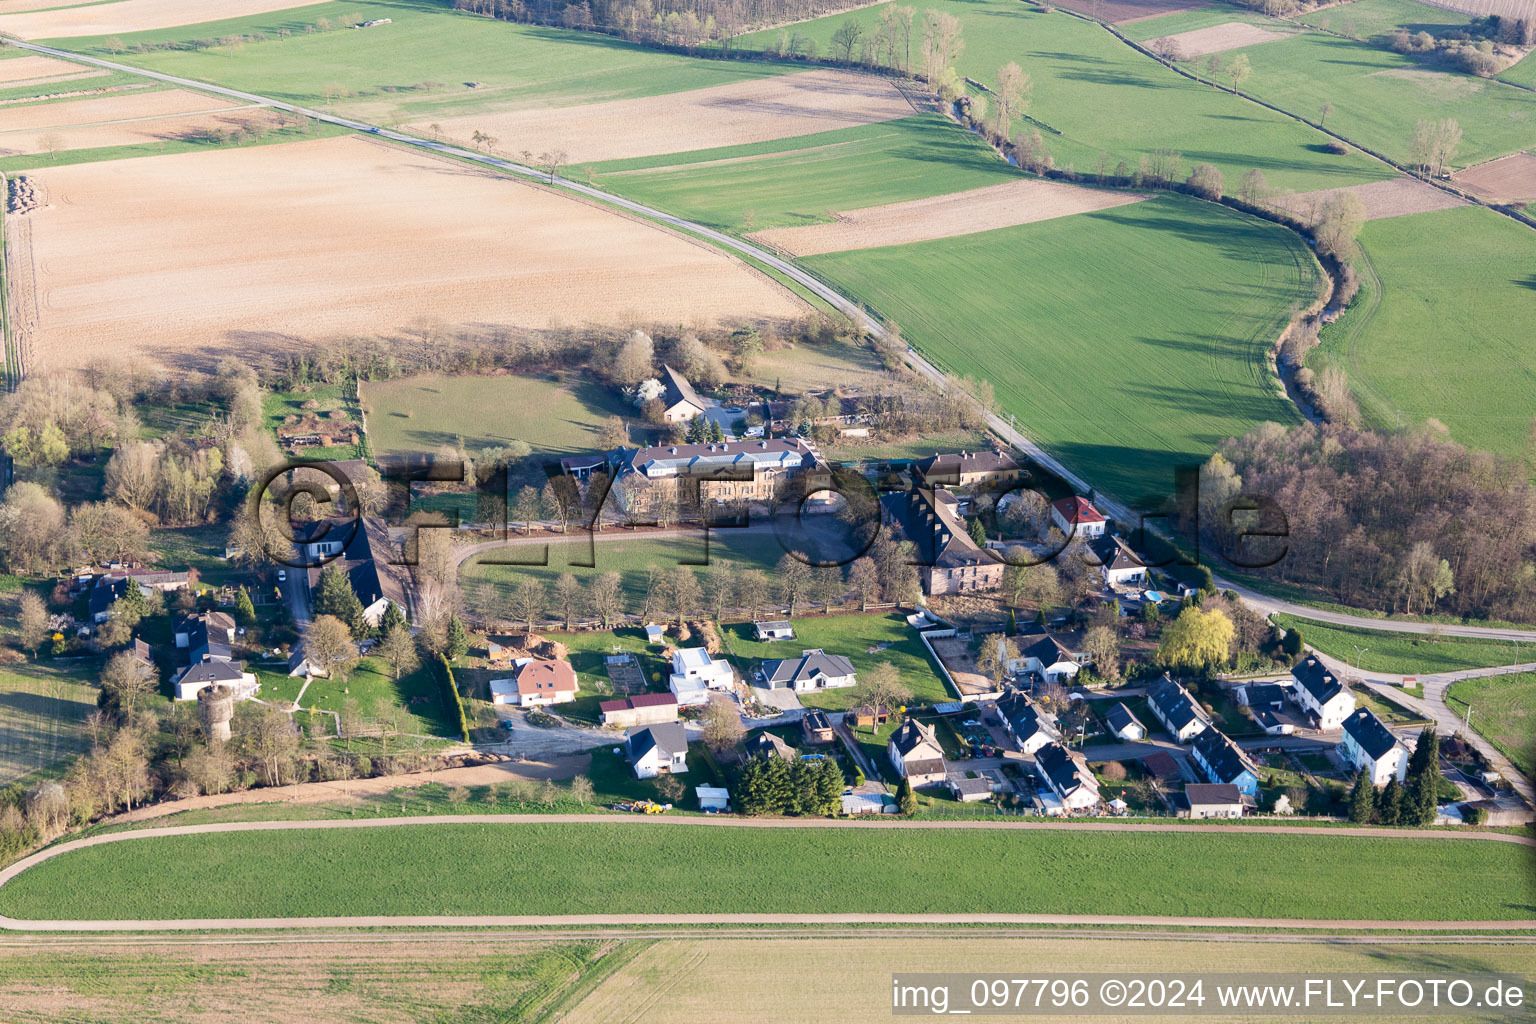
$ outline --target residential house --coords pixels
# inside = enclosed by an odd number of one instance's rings
[[[855,673],[851,662],[846,656],[826,654],[822,649],[803,650],[801,657],[795,658],[763,661],[758,674],[761,685],[768,689],[788,689],[798,692],[850,687],[855,685]]]
[[[1187,784],[1184,788],[1185,808],[1181,808],[1182,816],[1193,818],[1241,818],[1246,810],[1255,804],[1251,797],[1246,798],[1237,785],[1230,784]]]
[[[178,618],[173,627],[173,638],[176,649],[191,649],[206,643],[210,638],[219,639],[226,644],[233,644],[236,634],[236,624],[231,615],[219,611],[207,611]]]
[[[1067,812],[1087,810],[1097,806],[1100,800],[1097,782],[1082,756],[1056,743],[1050,743],[1041,748],[1036,757],[1036,762],[1049,787]]]
[[[88,600],[88,608],[92,621],[99,623],[106,621],[112,604],[125,595],[130,585],[137,585],[146,598],[152,591],[169,592],[188,588],[190,579],[189,573],[139,569],[114,569],[95,578]]]
[[[385,521],[378,517],[365,517],[358,521],[360,527],[350,531],[340,555],[328,563],[340,566],[347,574],[353,590],[363,606],[363,618],[373,627],[379,626],[388,607],[392,604],[403,614],[409,615],[409,604],[407,596],[407,569],[402,558],[397,558]],[[311,594],[318,591],[321,566],[308,569]]]
[[[663,774],[677,774],[686,772],[687,741],[683,725],[677,722],[656,724],[630,729],[626,741],[626,754],[638,779],[653,778]]]
[[[1021,635],[1019,639],[1019,652],[1017,657],[1009,660],[1008,667],[1010,671],[1032,673],[1049,682],[1066,683],[1075,679],[1081,669],[1091,662],[1091,656],[1079,649],[1082,633],[1056,634],[1041,632]]]
[[[662,417],[666,423],[685,422],[705,413],[709,406],[704,399],[700,398],[687,378],[670,366],[664,364],[662,381],[664,389],[661,399],[664,408]]]
[[[793,639],[795,634],[791,622],[786,620],[754,622],[753,626],[756,640],[765,641]]]
[[[174,700],[195,700],[199,692],[206,687],[218,684],[228,685],[234,692],[237,700],[243,701],[255,696],[259,689],[259,681],[253,673],[246,671],[243,665],[224,658],[209,657],[192,664],[183,670],[173,679]]]
[[[1113,536],[1101,536],[1089,545],[1100,564],[1101,572],[1106,584],[1110,586],[1145,582],[1147,578],[1147,566],[1131,548],[1121,538]]]
[[[1373,712],[1366,708],[1359,708],[1342,722],[1343,735],[1340,748],[1345,757],[1357,770],[1364,771],[1373,785],[1384,785],[1392,778],[1404,783],[1410,752],[1381,721]]]
[[[605,726],[630,727],[678,721],[678,698],[673,693],[645,693],[626,698],[600,702],[601,724]]]
[[[575,699],[578,687],[575,671],[569,663],[561,660],[523,658],[516,661],[516,675],[510,679],[490,680],[492,703],[527,707],[569,702]]]
[[[742,743],[747,757],[770,758],[777,757],[787,761],[794,761],[796,757],[795,751],[779,736],[766,730],[755,732]]]
[[[931,456],[914,462],[913,469],[922,479],[926,488],[989,486],[1017,481],[1022,475],[1022,468],[1014,457],[1006,451],[995,450],[979,452],[961,452]]]
[[[965,522],[958,512],[956,497],[948,491],[913,488],[906,491],[888,494],[881,501],[889,520],[915,546],[917,567],[923,591],[931,595],[995,590],[1000,585],[1005,565],[997,552],[978,546],[969,535]]]
[[[1352,694],[1315,655],[1308,657],[1293,668],[1292,673],[1297,683],[1292,692],[1292,697],[1312,721],[1315,728],[1321,731],[1330,731],[1342,728],[1344,721],[1355,710],[1355,700]]]
[[[634,516],[652,513],[661,505],[691,499],[696,485],[699,505],[732,505],[774,502],[791,482],[810,472],[824,470],[826,465],[813,445],[803,438],[776,438],[621,449],[612,456],[613,492],[618,506]]]
[[[701,786],[695,790],[700,810],[709,813],[729,812],[729,790],[723,787]]]
[[[909,718],[898,727],[888,741],[888,753],[891,763],[899,775],[906,778],[913,787],[942,782],[947,772],[942,750],[931,727]]]
[[[323,678],[329,676],[329,670],[310,659],[302,641],[294,645],[287,663],[288,676],[295,677]]]
[[[1105,722],[1112,735],[1124,741],[1139,741],[1145,739],[1147,732],[1145,727],[1123,702],[1116,702],[1105,714]]]
[[[1234,692],[1239,703],[1249,708],[1256,722],[1270,735],[1289,735],[1295,733],[1295,724],[1285,710],[1290,688],[1272,683],[1250,683],[1237,687]]]
[[[1235,785],[1244,795],[1255,796],[1258,789],[1258,770],[1244,752],[1226,736],[1214,727],[1209,727],[1195,737],[1192,749],[1192,757],[1212,783]]]
[[[748,413],[758,415],[771,432],[786,432],[802,429],[808,420],[811,427],[835,427],[842,436],[866,436],[868,431],[859,428],[874,422],[875,416],[866,409],[864,400],[859,397],[820,392],[814,393],[807,392],[807,396],[821,400],[821,410],[819,414],[802,417],[795,417],[795,403],[783,400],[753,401],[747,407]]]
[[[608,465],[608,454],[599,452],[563,457],[560,462],[562,472],[578,480],[584,482],[590,479],[593,474],[599,472],[606,472]]]
[[[817,709],[810,709],[801,717],[800,724],[803,739],[806,744],[816,745],[832,743],[836,738],[829,718],[824,711]]]
[[[734,672],[728,662],[713,660],[705,648],[679,648],[673,655],[673,670],[668,686],[681,705],[689,706],[707,703],[709,690],[731,690],[734,686]]]
[[[1043,711],[1021,691],[1010,689],[997,703],[997,709],[1005,730],[1019,745],[1022,752],[1027,755],[1035,755],[1041,747],[1060,740],[1060,735],[1053,716]]]
[[[1052,522],[1068,537],[1078,537],[1091,540],[1102,537],[1106,531],[1107,520],[1087,499],[1076,495],[1053,501],[1051,508]]]
[[[1163,750],[1157,750],[1140,758],[1143,769],[1154,778],[1163,783],[1181,778],[1183,774],[1178,761],[1170,754]]]
[[[1153,714],[1178,743],[1188,743],[1209,726],[1205,714],[1186,689],[1166,674],[1147,690],[1148,705]]]

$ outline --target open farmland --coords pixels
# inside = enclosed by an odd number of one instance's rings
[[[1464,170],[1456,175],[1454,179],[1457,185],[1489,201],[1500,203],[1536,201],[1536,153],[1526,152],[1512,155]]]
[[[98,77],[110,73],[101,69],[95,69],[55,58],[35,55],[26,55],[0,60],[0,88],[9,89],[24,85],[42,84],[47,82],[71,80],[82,77]]]
[[[409,125],[415,132],[471,145],[474,132],[481,131],[503,141],[506,147],[540,151],[554,149],[566,150],[573,165],[753,143],[912,116],[913,108],[888,78],[830,70],[815,71],[751,79],[678,93],[557,108],[539,107],[506,110],[482,109],[471,115]]]
[[[940,115],[927,114],[894,121],[755,144],[599,164],[595,167],[597,183],[608,190],[715,227],[737,231],[830,222],[834,211],[909,200],[1018,180],[1022,175],[976,137]]]
[[[85,681],[81,673],[38,664],[18,664],[0,667],[0,787],[36,771],[49,769],[85,750],[88,744],[84,723],[86,717],[96,706],[97,689]]]
[[[1284,40],[1240,49],[1252,65],[1252,76],[1242,84],[1243,91],[1301,117],[1316,120],[1325,101],[1335,105],[1326,122],[1332,132],[1406,166],[1413,160],[1410,143],[1416,120],[1456,118],[1464,133],[1451,165],[1456,168],[1527,149],[1536,135],[1536,96],[1493,79],[1484,79],[1429,65],[1373,45],[1316,32],[1305,32]]]
[[[1395,31],[1403,29],[1413,33],[1425,31],[1435,34],[1466,27],[1473,19],[1468,15],[1452,9],[1450,4],[1440,3],[1432,5],[1411,0],[1354,0],[1348,3],[1330,5],[1296,15],[1289,20],[1315,26],[1355,38],[1387,43]]]
[[[809,257],[806,264],[897,322],[912,345],[946,370],[992,380],[1002,412],[1015,415],[1021,428],[1101,489],[1124,500],[1162,499],[1172,492],[1174,466],[1203,462],[1220,442],[1267,420],[1290,424],[1298,418],[1267,367],[1267,353],[1293,311],[1314,299],[1321,275],[1303,245],[1289,232],[1212,205],[1170,197],[1129,206],[935,242]]]
[[[274,112],[257,105],[238,105],[220,98],[182,90],[124,92],[69,101],[23,106],[0,106],[0,156],[46,153],[192,139],[227,132],[271,130],[277,124]]]
[[[110,35],[168,28],[200,21],[237,17],[304,6],[304,0],[200,0],[194,5],[182,0],[116,0],[108,3],[79,3],[38,10],[0,12],[0,32],[25,39]]]
[[[1144,200],[1149,196],[1118,191],[1096,190],[1037,179],[1020,179],[1000,185],[838,213],[834,223],[766,230],[751,237],[794,255],[807,255],[903,244],[964,235],[1126,205]]]
[[[1182,153],[1184,170],[1203,161],[1219,167],[1233,185],[1249,168],[1260,168],[1275,188],[1305,191],[1390,177],[1389,170],[1357,154],[1336,156],[1325,153],[1325,137],[1287,117],[1190,81],[1129,47],[1097,25],[1060,13],[1041,13],[1014,0],[937,0],[922,6],[952,14],[962,22],[965,45],[955,70],[991,87],[1002,64],[1015,60],[1033,80],[1033,99],[1027,113],[1049,128],[1042,132],[1059,168],[1071,164],[1079,173],[1093,171],[1101,153],[1108,153],[1110,171],[1122,159],[1134,170],[1141,156],[1166,148]],[[856,20],[868,33],[878,23],[879,7],[810,21],[796,28],[825,52],[837,27]],[[769,48],[777,43],[776,31],[743,36],[739,46]]]
[[[69,47],[157,70],[313,106],[327,106],[375,123],[423,123],[518,105],[563,106],[682,92],[804,69],[785,64],[705,61],[650,49],[609,36],[494,20],[452,10],[449,0],[344,0],[157,31],[67,40]],[[346,26],[387,17],[391,23],[358,31]],[[232,40],[204,48],[180,47],[190,40]],[[146,52],[113,53],[119,40],[125,48],[146,47]],[[507,150],[526,148],[515,138],[501,139]]]
[[[717,250],[614,213],[518,181],[353,137],[53,168],[35,173],[48,205],[11,220],[12,240],[31,254],[11,253],[11,264],[36,267],[36,281],[11,280],[15,319],[35,367],[70,367],[102,353],[206,362],[226,354],[267,354],[289,342],[347,333],[389,336],[423,320],[462,328],[646,321],[677,323],[793,316],[805,308],[791,294]]]
[[[1399,943],[1328,945],[1299,940],[1279,943],[1226,936],[1218,943],[1167,938],[1103,937],[1022,938],[956,935],[913,937],[784,936],[748,940],[729,937],[685,938],[655,942],[583,1000],[563,1019],[565,1024],[630,1024],[636,1006],[665,1005],[670,1015],[693,1024],[723,1024],[750,1018],[755,1008],[772,1005],[778,1018],[803,1024],[875,1024],[891,1019],[891,977],[932,971],[1016,977],[1022,964],[1046,978],[1087,971],[1143,976],[1241,974],[1261,969],[1368,975],[1412,973],[1431,961],[1449,972],[1526,974],[1528,949],[1494,943],[1445,947]],[[1064,1024],[1085,1020],[1081,1012],[1045,1015],[1031,1009],[1029,1020]],[[1251,1014],[1206,1015],[1198,1019],[1208,1022],[1252,1022]],[[1312,1022],[1348,1021],[1346,1016],[1312,1015]]]
[[[1360,234],[1362,291],[1341,319],[1327,326],[1307,362],[1318,371],[1330,363],[1344,367],[1367,424],[1378,429],[1417,425],[1432,417],[1445,423],[1456,442],[1513,457],[1525,452],[1530,421],[1536,414],[1536,352],[1529,343],[1533,288],[1536,283],[1536,231],[1482,208],[1464,207],[1369,222]]]
[[[625,407],[611,388],[586,380],[557,381],[546,378],[508,375],[451,377],[426,375],[363,384],[363,402],[367,411],[370,442],[375,455],[432,452],[461,438],[470,452],[515,441],[526,442],[537,455],[591,450],[597,447],[596,431],[606,417],[613,414],[634,415],[633,406]]]
[[[1288,210],[1311,222],[1332,196],[1345,193],[1352,194],[1362,201],[1366,221],[1428,212],[1466,205],[1466,201],[1454,194],[1432,186],[1419,179],[1405,176],[1384,181],[1315,192],[1278,196],[1269,200],[1270,205]]]
[[[1176,52],[1188,59],[1283,39],[1287,35],[1246,22],[1225,22],[1218,25],[1177,33],[1166,37],[1167,41],[1177,48]]]
[[[470,914],[522,915],[744,913],[932,913],[1197,915],[1386,920],[1527,920],[1536,889],[1532,849],[1510,843],[1283,834],[1042,830],[945,830],[713,827],[621,818],[555,823],[510,817],[494,823],[241,832],[131,839],[64,853],[23,872],[0,888],[0,914],[23,919],[97,919]],[[1145,884],[1126,885],[1125,863],[1175,863],[1182,867]],[[1455,887],[1402,885],[1401,878],[1452,874],[1464,883]],[[1005,887],[976,864],[1011,864]],[[509,863],[539,886],[507,886]],[[1253,872],[1256,862],[1287,864],[1290,870]],[[1320,870],[1337,883],[1325,890],[1310,883]],[[710,864],[710,885],[697,885],[700,863]],[[920,863],[923,885],[909,884]]]
[[[1497,746],[1520,771],[1528,775],[1536,771],[1536,674],[1520,673],[1463,680],[1453,684],[1446,693],[1447,706],[1460,715],[1466,716],[1468,707],[1472,707],[1471,728]]]

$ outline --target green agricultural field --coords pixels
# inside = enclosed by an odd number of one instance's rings
[[[596,450],[596,430],[609,415],[633,416],[635,412],[612,389],[582,378],[564,382],[551,377],[426,375],[364,384],[362,388],[370,444],[375,455],[430,453],[461,438],[470,453],[515,442],[525,442],[537,456]]]
[[[1308,361],[1318,371],[1330,363],[1344,366],[1367,424],[1378,429],[1415,426],[1432,417],[1446,424],[1456,442],[1513,457],[1525,452],[1530,422],[1536,414],[1536,351],[1528,342],[1536,285],[1536,231],[1479,207],[1467,207],[1368,222],[1359,238],[1366,257],[1360,264],[1363,289],[1346,314],[1323,331],[1321,344]]]
[[[1127,38],[1137,42],[1147,42],[1162,37],[1229,24],[1234,22],[1254,25],[1274,32],[1293,32],[1298,30],[1290,21],[1269,17],[1258,12],[1227,5],[1215,5],[1117,25],[1116,30]]]
[[[1264,421],[1297,422],[1298,414],[1279,392],[1266,356],[1290,315],[1315,297],[1321,275],[1306,248],[1290,232],[1212,204],[1168,197],[1115,209],[932,242],[811,257],[804,264],[900,325],[912,345],[949,372],[992,380],[1002,412],[1015,415],[1020,428],[1106,492],[1131,501],[1151,496],[1157,504],[1172,491],[1174,466],[1202,463],[1219,443]]]
[[[1506,84],[1424,64],[1412,58],[1368,44],[1310,31],[1286,40],[1263,43],[1219,55],[1224,62],[1244,53],[1252,64],[1252,76],[1241,85],[1244,92],[1315,122],[1325,101],[1335,105],[1327,120],[1329,129],[1355,143],[1407,166],[1413,159],[1410,143],[1415,121],[1455,118],[1464,132],[1452,162],[1455,169],[1527,149],[1536,135],[1536,95]],[[1205,73],[1204,59],[1189,62],[1189,68]]]
[[[569,542],[554,537],[548,547],[548,565],[526,564],[490,564],[488,558],[534,564],[545,556],[541,545],[518,544],[473,557],[460,567],[459,581],[473,601],[487,584],[494,600],[504,609],[513,589],[524,579],[531,578],[550,584],[561,573],[570,572],[583,582],[604,571],[620,572],[628,611],[638,613],[646,589],[648,570],[653,564],[666,572],[683,563],[694,563],[700,572],[705,564],[723,561],[742,568],[771,569],[785,553],[771,530],[709,530],[707,545],[702,531],[690,531],[688,536],[660,539],[624,536],[628,532],[614,527],[589,545],[588,535],[574,527]],[[595,562],[595,566],[579,565],[584,561]],[[665,614],[658,605],[657,614]]]
[[[1355,0],[1349,3],[1334,5],[1296,15],[1291,21],[1322,28],[1354,38],[1385,44],[1393,32],[1403,29],[1413,33],[1425,31],[1438,35],[1464,27],[1474,19],[1470,15],[1409,0]]]
[[[866,207],[983,187],[1017,179],[1022,175],[977,137],[939,115],[927,115],[762,143],[597,165],[597,182],[613,192],[714,227],[737,231],[827,222],[831,212]]]
[[[1453,711],[1465,716],[1469,707],[1473,710],[1469,721],[1473,729],[1494,744],[1522,772],[1528,775],[1536,773],[1536,674],[1522,673],[1464,680],[1454,683],[1446,692],[1446,703]]]
[[[1335,626],[1316,621],[1280,614],[1272,617],[1284,629],[1300,628],[1306,643],[1329,655],[1369,671],[1408,675],[1423,675],[1460,670],[1492,667],[1536,661],[1536,645],[1456,637],[1438,638]],[[1370,650],[1357,660],[1355,644]]]
[[[366,119],[393,122],[508,105],[559,105],[657,95],[785,72],[789,66],[705,61],[654,51],[609,36],[504,22],[453,11],[448,0],[363,0],[320,4],[240,18],[118,36],[130,52],[114,55],[108,38],[76,38],[54,41],[64,48],[122,60],[135,65],[309,105],[328,105]],[[269,37],[264,42],[135,52],[135,48],[259,34]],[[348,26],[383,17],[393,23],[359,31]],[[312,30],[322,19],[335,26],[326,32]]]
[[[1499,79],[1529,89],[1536,89],[1536,60],[1528,54],[1525,58],[1499,75]]]
[[[36,772],[47,772],[87,749],[89,741],[83,721],[96,706],[97,688],[91,683],[88,669],[78,666],[63,668],[46,663],[22,663],[0,667],[0,787]]]
[[[1078,172],[1094,171],[1101,152],[1110,154],[1110,170],[1122,158],[1134,169],[1142,155],[1166,148],[1182,152],[1185,170],[1199,162],[1213,163],[1234,183],[1248,168],[1261,168],[1272,186],[1299,192],[1390,177],[1389,170],[1359,155],[1328,156],[1324,136],[1282,115],[1186,79],[1126,45],[1100,26],[1062,13],[1043,14],[1013,0],[938,0],[920,6],[954,14],[962,22],[965,47],[955,70],[990,86],[1002,64],[1015,60],[1033,79],[1033,101],[1028,114],[1058,132],[1043,132],[1059,166],[1073,165]],[[833,32],[846,21],[856,21],[869,30],[878,23],[879,6],[808,22],[794,28],[827,52]],[[766,50],[777,44],[778,30],[743,36],[738,45]],[[920,61],[915,37],[912,58]]]
[[[365,718],[388,718],[394,708],[401,708],[400,728],[404,733],[441,737],[456,737],[456,723],[443,705],[440,684],[426,664],[397,681],[389,664],[377,658],[363,658],[347,679],[314,679],[303,692],[302,708],[343,713],[349,700],[355,702],[357,714]],[[260,696],[266,700],[282,702],[295,700],[304,684],[304,679],[289,676],[284,668],[258,669],[262,689]],[[335,733],[334,719],[330,719],[329,732]]]
[[[135,839],[66,853],[22,873],[0,890],[0,913],[21,919],[190,918],[354,915],[664,913],[975,913],[1120,914],[1434,920],[1525,920],[1536,897],[1536,860],[1528,847],[1486,841],[1356,838],[1325,835],[1076,833],[1065,831],[927,831],[708,827],[608,821],[545,824],[511,818],[505,823],[314,831],[256,832]],[[1123,869],[1130,863],[1178,863],[1180,868],[1128,885]],[[1459,886],[1403,885],[1402,878],[1447,877],[1455,873]],[[1005,887],[976,864],[1012,864]],[[539,885],[506,886],[509,863]],[[1309,880],[1319,871],[1338,883],[1323,890]],[[1292,871],[1252,871],[1259,863],[1285,863]],[[700,863],[710,864],[710,885],[697,885]]]
[[[898,613],[803,616],[792,621],[797,635],[793,640],[764,642],[755,641],[751,623],[726,626],[729,647],[744,674],[759,660],[798,657],[803,650],[818,648],[830,653],[849,657],[858,673],[886,661],[898,668],[904,684],[911,688],[916,704],[929,704],[953,699],[917,634]],[[856,704],[852,688],[801,694],[802,704],[841,711]],[[883,650],[869,650],[884,644]]]

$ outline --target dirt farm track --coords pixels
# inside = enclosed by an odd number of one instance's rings
[[[804,311],[803,303],[770,279],[714,248],[615,212],[491,172],[355,136],[49,168],[27,174],[43,201],[35,210],[7,215],[14,324],[30,371],[72,367],[101,355],[198,362],[341,334],[389,337],[425,319],[452,327],[577,325],[626,322],[643,306],[650,320],[684,323],[794,316]]]

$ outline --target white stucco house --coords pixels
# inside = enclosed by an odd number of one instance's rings
[[[713,660],[705,648],[686,648],[675,651],[673,658],[673,671],[669,681],[669,688],[682,706],[707,704],[709,691],[714,690],[728,691],[733,688],[735,680],[734,672],[731,666],[723,660]]]
[[[1340,749],[1347,760],[1358,770],[1365,771],[1373,785],[1384,785],[1393,777],[1400,783],[1405,781],[1409,752],[1406,746],[1394,736],[1373,712],[1361,707],[1343,721]]]
[[[1298,684],[1291,689],[1291,695],[1301,709],[1310,716],[1316,729],[1323,731],[1338,730],[1355,709],[1355,699],[1350,692],[1316,656],[1309,656],[1291,671]]]

